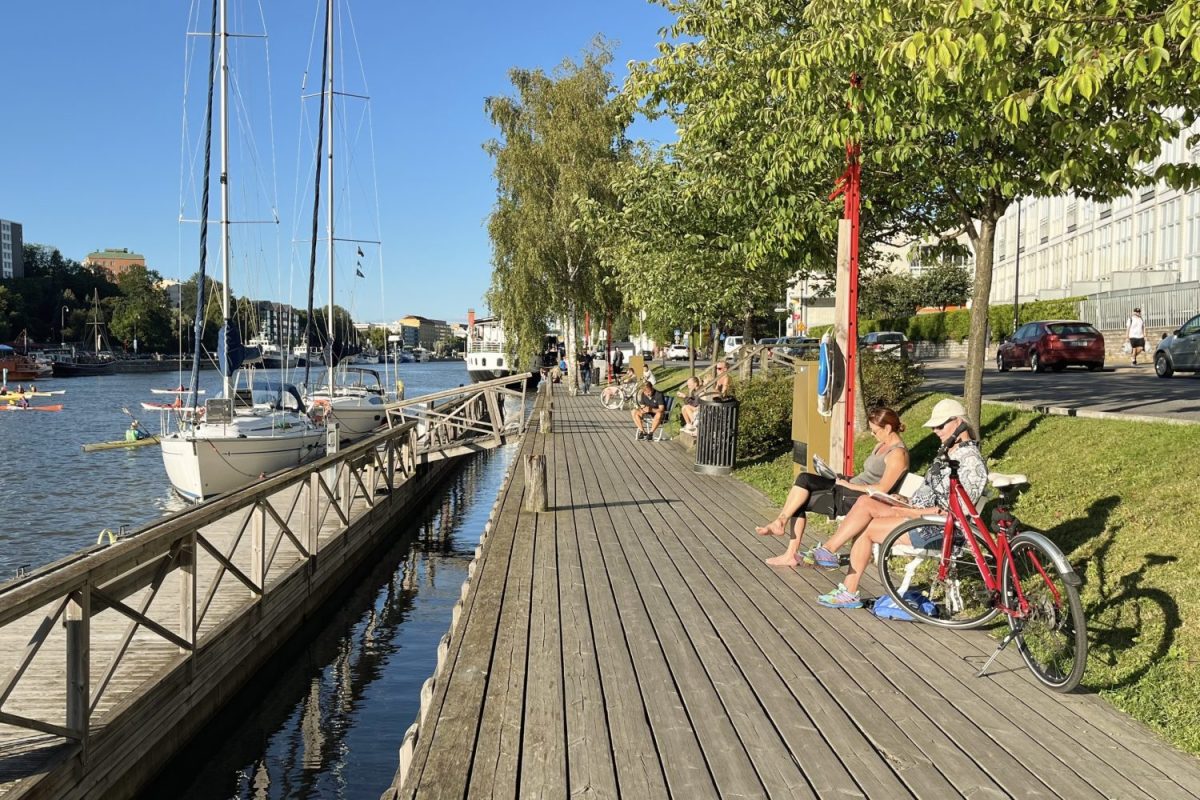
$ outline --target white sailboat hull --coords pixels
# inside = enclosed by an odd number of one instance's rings
[[[327,424],[339,424],[339,437],[344,440],[353,440],[361,438],[383,427],[387,422],[387,412],[389,408],[399,407],[401,403],[389,402],[377,395],[372,394],[364,396],[338,396],[333,399],[327,418]],[[328,402],[328,394],[314,396],[311,401],[317,403]]]
[[[246,486],[262,476],[306,463],[322,456],[325,450],[325,438],[322,430],[309,426],[280,431],[269,436],[238,436],[236,425],[199,425],[195,431],[176,432],[162,437],[161,443],[164,465],[173,489],[188,501],[199,502],[219,494]],[[206,428],[225,429],[224,433]]]

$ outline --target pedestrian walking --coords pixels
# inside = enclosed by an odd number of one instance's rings
[[[592,353],[585,351],[577,357],[577,362],[579,366],[583,394],[589,394],[592,380],[592,373],[594,362]]]
[[[1131,365],[1138,365],[1138,356],[1145,351],[1145,326],[1140,307],[1135,307],[1128,323],[1127,335],[1131,351]]]

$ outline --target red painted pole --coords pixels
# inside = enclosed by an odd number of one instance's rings
[[[861,148],[852,139],[846,143],[846,169],[838,181],[830,200],[840,195],[844,198],[844,218],[851,224],[849,264],[850,274],[848,302],[846,368],[846,410],[845,414],[843,474],[850,475],[854,473],[854,456],[857,364],[858,356],[858,318],[860,209],[861,203]],[[857,73],[850,76],[851,87],[861,91],[863,79]]]

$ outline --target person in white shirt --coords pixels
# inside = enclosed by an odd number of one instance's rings
[[[1134,308],[1133,313],[1129,321],[1127,334],[1132,356],[1131,360],[1133,365],[1138,365],[1138,356],[1145,351],[1145,324],[1141,314],[1140,308]]]

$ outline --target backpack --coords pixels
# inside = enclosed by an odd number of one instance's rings
[[[898,605],[889,595],[877,598],[871,608],[871,612],[878,618],[905,621],[916,621],[907,607]],[[936,613],[936,605],[917,590],[911,588],[903,596],[904,600],[925,614],[932,615]]]

